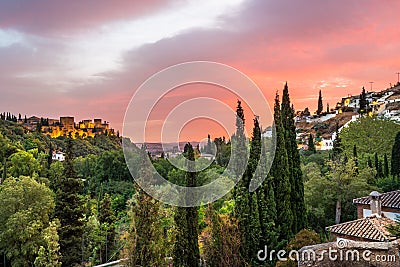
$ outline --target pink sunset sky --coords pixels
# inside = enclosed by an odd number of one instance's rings
[[[73,1],[39,0],[1,0],[0,5],[0,111],[47,117],[73,116],[78,120],[89,118],[102,118],[110,122],[112,128],[121,130],[126,108],[135,90],[151,75],[169,66],[184,62],[197,60],[218,62],[232,66],[249,76],[261,89],[272,106],[276,90],[282,90],[285,80],[289,83],[291,99],[297,111],[309,107],[313,112],[316,108],[318,93],[322,89],[324,104],[329,103],[332,108],[343,95],[359,94],[363,85],[369,90],[373,80],[373,90],[384,89],[397,82],[396,72],[400,72],[400,1],[392,0],[383,1],[373,0],[356,1],[286,0],[196,0],[151,1],[127,0],[116,1],[102,0]],[[181,139],[197,139],[208,131],[195,130],[203,123],[190,123]],[[202,90],[198,85],[176,92],[178,99],[183,92],[191,96]],[[236,98],[226,94],[226,100],[231,107],[235,105]],[[157,113],[164,114],[170,111],[168,104],[161,106]],[[252,114],[246,113],[247,121],[251,122]],[[214,136],[222,133],[220,129],[213,132]],[[218,97],[223,98],[222,91]]]

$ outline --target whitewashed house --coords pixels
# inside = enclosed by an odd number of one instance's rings
[[[60,152],[53,152],[52,156],[52,160],[62,161],[66,160],[65,159],[64,153]]]

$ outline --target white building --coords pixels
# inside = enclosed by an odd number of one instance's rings
[[[334,139],[332,138],[330,139],[322,139],[320,143],[321,143],[320,150],[332,150],[333,148],[333,141]],[[336,133],[335,134],[336,136]]]
[[[52,157],[53,160],[62,161],[66,160],[65,159],[64,153],[60,152],[53,152]]]

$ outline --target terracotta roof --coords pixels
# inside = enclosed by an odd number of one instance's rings
[[[381,194],[382,207],[396,208],[400,209],[400,190],[395,190],[397,191],[393,191]],[[362,204],[369,205],[370,203],[370,197],[368,196],[360,198],[354,199],[353,200],[353,204]]]
[[[387,230],[386,226],[393,225],[397,224],[392,220],[385,217],[378,217],[375,215],[371,215],[371,216],[364,218],[331,226],[325,229],[329,231],[334,234],[343,235],[348,236],[350,240],[352,237],[357,238],[361,238],[373,241],[379,241],[381,242],[393,240],[396,238]]]

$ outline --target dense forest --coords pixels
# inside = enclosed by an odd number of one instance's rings
[[[39,132],[30,132],[10,119],[0,119],[0,266],[92,266],[121,259],[129,266],[298,266],[293,261],[279,262],[274,258],[261,261],[257,256],[257,252],[267,246],[272,249],[299,249],[304,246],[331,240],[331,236],[325,230],[325,226],[356,219],[356,211],[351,199],[368,195],[373,190],[384,192],[399,189],[400,159],[400,126],[391,121],[365,116],[338,133],[332,151],[315,151],[312,141],[307,151],[298,151],[294,118],[294,109],[290,101],[289,90],[286,84],[280,97],[277,92],[274,107],[275,130],[272,138],[276,145],[275,151],[265,150],[262,144],[271,142],[271,138],[263,137],[258,119],[246,114],[238,100],[237,106],[236,131],[231,138],[216,137],[203,148],[195,147],[188,143],[175,161],[190,160],[188,164],[203,164],[199,152],[215,153],[215,158],[209,167],[199,172],[184,171],[174,166],[164,155],[159,158],[149,157],[145,146],[139,148],[132,144],[129,159],[135,168],[128,169],[121,144],[123,137],[101,135],[85,138],[60,137],[53,140]],[[191,187],[207,184],[221,175],[232,160],[233,164],[231,177],[240,179],[232,191],[217,201],[198,207],[175,207],[164,204],[152,198],[135,183],[133,177],[151,181],[155,176],[146,166],[151,163],[159,174],[175,184]],[[265,178],[260,186],[253,192],[248,191],[253,178]],[[61,151],[66,154],[63,162],[52,160],[52,151]],[[253,123],[252,136],[245,136],[244,123]],[[273,157],[270,170],[267,159],[272,153]],[[245,167],[244,173],[234,172]],[[233,149],[236,153],[230,158]]]

